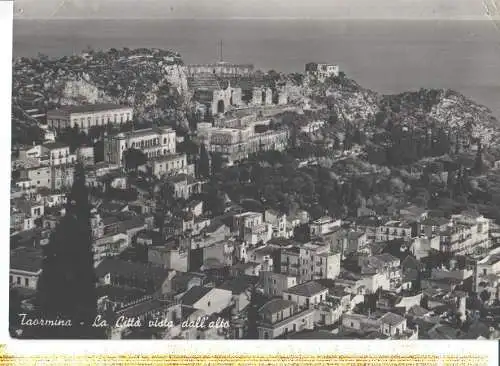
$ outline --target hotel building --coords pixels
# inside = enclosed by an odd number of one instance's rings
[[[94,126],[104,126],[108,124],[120,124],[132,121],[133,117],[133,108],[128,106],[109,104],[90,104],[92,105],[72,106],[64,106],[58,109],[48,111],[47,116],[47,123],[48,127],[57,130],[78,126],[82,131],[87,131]]]
[[[138,130],[106,137],[104,141],[104,145],[105,161],[110,163],[119,164],[123,164],[123,155],[125,151],[131,148],[142,151],[148,158],[155,158],[168,155],[175,154],[176,150],[176,134],[174,130],[170,128],[160,127],[155,127],[151,128]]]

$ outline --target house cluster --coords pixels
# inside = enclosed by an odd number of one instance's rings
[[[34,295],[42,270],[43,248],[65,213],[66,194],[72,183],[75,164],[79,161],[84,164],[92,209],[90,223],[97,287],[99,313],[110,320],[109,337],[113,339],[130,338],[193,339],[287,338],[378,339],[491,339],[499,337],[499,314],[495,315],[500,296],[500,235],[487,218],[470,211],[442,218],[414,205],[402,207],[386,216],[365,207],[359,207],[357,217],[313,217],[305,210],[282,212],[273,207],[249,210],[242,202],[233,202],[224,191],[224,206],[217,215],[209,209],[205,192],[206,182],[196,177],[194,165],[177,149],[178,137],[174,128],[154,126],[150,128],[108,134],[103,137],[104,161],[95,163],[93,148],[81,147],[71,154],[69,147],[56,141],[22,148],[12,166],[19,174],[13,178],[11,201],[11,240],[10,285],[22,291],[27,304]],[[288,142],[288,131],[274,128],[270,120],[247,107],[286,104],[286,98],[254,75],[249,65],[216,64],[188,66],[195,107],[212,119],[197,124],[197,138],[211,152],[219,153],[231,164],[259,151],[284,150]],[[132,110],[122,106],[93,105],[82,107],[70,107],[47,113],[48,124],[56,130],[78,126],[84,130],[96,126],[125,123],[132,118]],[[307,64],[306,72],[320,79],[339,75],[338,66],[322,64]],[[133,167],[129,162],[132,150],[140,151],[145,159]],[[137,328],[123,319],[133,319],[149,326]],[[321,128],[321,122],[313,122],[303,132]],[[132,199],[122,198],[131,191],[135,192]]]

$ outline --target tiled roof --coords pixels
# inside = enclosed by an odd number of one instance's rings
[[[69,148],[69,145],[59,142],[52,142],[50,143],[46,143],[42,145],[44,147],[50,150],[64,148]]]
[[[414,305],[408,310],[408,314],[419,317],[429,313],[430,311],[418,305]]]
[[[380,321],[383,323],[388,324],[392,326],[394,326],[398,325],[405,320],[405,318],[397,314],[390,312],[388,312],[380,318]]]
[[[278,298],[276,299],[271,300],[265,304],[259,309],[259,313],[276,313],[280,311],[296,305],[295,302]]]
[[[232,268],[235,269],[245,270],[247,269],[254,268],[259,265],[259,263],[253,262],[247,262],[245,263],[238,263],[233,265]]]
[[[242,275],[236,278],[228,280],[221,284],[218,288],[230,291],[234,294],[240,294],[250,288],[258,282],[258,277]]]
[[[11,251],[10,258],[10,267],[11,269],[24,271],[36,273],[41,270],[43,258],[42,251],[38,249],[21,247]]]
[[[311,281],[301,284],[297,285],[286,290],[285,292],[287,293],[294,294],[300,296],[308,297],[313,296],[325,290],[327,290],[327,288],[321,284],[315,281]]]
[[[167,277],[169,272],[169,270],[162,268],[164,267],[153,265],[149,265],[112,258],[105,258],[97,267],[95,271],[98,278],[100,278],[109,273],[113,275],[118,275],[126,277],[134,277],[140,280],[151,280],[155,281],[156,285],[160,286]]]
[[[214,288],[212,288],[199,286],[193,286],[183,295],[181,299],[181,303],[184,305],[193,305]]]

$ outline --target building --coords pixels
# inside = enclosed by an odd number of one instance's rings
[[[188,199],[193,195],[202,193],[204,184],[204,182],[197,180],[191,176],[186,174],[179,174],[166,179],[166,183],[172,187],[175,197],[178,198]]]
[[[258,277],[260,273],[262,267],[262,263],[252,262],[246,262],[244,263],[237,263],[233,265],[230,269],[230,275],[233,277],[250,276],[254,276]]]
[[[306,64],[305,69],[307,75],[315,77],[318,81],[323,82],[330,77],[339,77],[339,66],[334,64],[318,63],[311,62],[311,63]]]
[[[111,136],[107,136],[104,141],[104,153],[106,162],[120,165],[124,165],[123,156],[125,151],[129,149],[136,149],[142,151],[148,158],[153,158],[175,154],[176,150],[176,134],[173,129],[164,127],[154,127],[150,128],[132,131],[125,133],[120,133]]]
[[[211,64],[199,64],[187,65],[187,74],[190,76],[195,76],[201,74],[214,74],[219,76],[230,75],[251,75],[254,70],[254,65],[250,64],[236,64],[224,62],[219,62]]]
[[[489,225],[489,220],[480,215],[470,216],[462,214],[460,215],[453,215],[450,222],[445,230],[440,233],[441,241],[440,246],[442,252],[456,254],[454,255],[471,254],[477,247],[490,248]]]
[[[395,257],[388,253],[366,257],[360,257],[359,262],[361,269],[361,274],[385,274],[390,281],[391,289],[397,289],[401,284],[401,279],[402,275],[401,272],[400,259]]]
[[[16,182],[16,186],[26,191],[29,190],[34,190],[41,187],[52,188],[52,169],[47,166],[39,167],[33,167],[25,169],[20,170],[20,177]]]
[[[154,246],[148,248],[148,262],[158,265],[160,265],[168,269],[175,270],[181,272],[188,272],[188,250],[179,245],[166,245],[164,246]]]
[[[311,237],[321,236],[329,233],[333,231],[337,228],[341,226],[341,220],[325,216],[318,219],[310,223],[310,233]]]
[[[211,287],[193,286],[183,294],[180,299],[181,305],[190,306],[196,309],[203,310],[208,315],[220,312],[230,306],[233,296],[232,291],[220,288]]]
[[[60,130],[68,128],[72,128],[78,126],[79,129],[86,132],[93,126],[105,126],[109,124],[119,125],[133,120],[133,108],[126,106],[110,104],[89,104],[91,105],[71,106],[64,106],[59,109],[52,110],[47,112],[47,123],[48,127],[56,130]]]
[[[407,324],[406,319],[402,316],[394,313],[388,312],[379,319],[381,332],[383,334],[392,337],[398,336],[402,336],[406,333],[407,329]]]
[[[194,176],[195,171],[194,164],[188,164],[186,154],[173,154],[169,155],[165,155],[154,157],[148,160],[147,166],[151,168],[152,174],[159,179],[166,176],[170,176],[182,174]]]
[[[315,309],[309,309],[299,310],[298,306],[295,302],[278,298],[271,300],[262,306],[259,310],[261,318],[258,324],[258,331],[259,339],[272,339],[292,333],[299,332],[308,329],[313,329],[314,325]]]
[[[263,215],[258,212],[244,212],[244,213],[233,215],[233,231],[237,233],[241,236],[244,234],[244,228],[248,228],[251,229],[255,227],[258,227],[263,224]]]
[[[260,271],[259,275],[262,283],[264,294],[267,296],[277,296],[282,297],[283,292],[292,287],[297,285],[297,278],[295,277],[284,274],[272,272],[273,271]]]
[[[419,260],[428,256],[432,250],[440,251],[440,236],[427,237],[425,236],[421,236],[412,239],[409,251]]]
[[[477,262],[475,269],[475,282],[474,280],[475,287],[474,291],[479,294],[484,291],[489,294],[489,299],[492,301],[496,299],[500,299],[500,249],[496,248],[491,251],[486,257]]]
[[[65,164],[72,164],[76,162],[76,155],[70,154],[70,150],[69,146],[58,142],[54,142],[52,143],[47,143],[42,145],[42,156],[48,156],[49,165],[54,166]]]
[[[366,246],[368,242],[367,235],[365,232],[359,231],[348,231],[346,234],[346,246],[343,252],[344,255],[351,253],[356,253]]]
[[[94,165],[95,161],[94,154],[94,148],[91,146],[83,146],[76,149],[76,156],[77,160],[81,162],[84,166],[90,166]]]
[[[307,281],[309,282],[302,283],[283,291],[283,299],[293,301],[299,305],[299,308],[311,308],[316,305],[326,300],[327,295],[329,291],[326,287],[315,281]]]
[[[43,258],[42,251],[39,249],[23,247],[19,247],[11,251],[10,256],[10,265],[9,282],[11,286],[34,290],[36,290],[38,281],[42,272],[42,264]]]
[[[114,258],[106,258],[96,266],[95,272],[100,285],[109,285],[140,289],[144,291],[148,294],[164,294],[171,292],[171,280],[175,275],[175,271],[168,270],[162,267],[134,262],[130,262]]]
[[[271,225],[273,231],[272,236],[275,237],[279,237],[288,238],[289,236],[290,230],[287,230],[287,218],[286,214],[278,212],[272,209],[269,209],[264,212],[264,221]]]
[[[75,154],[70,154],[70,150],[69,146],[59,142],[48,142],[41,145],[37,145],[29,148],[20,149],[19,156],[19,161],[30,162],[37,166],[56,166],[64,164],[71,164],[75,163],[77,158]]]
[[[376,241],[380,242],[396,240],[397,239],[401,239],[405,241],[410,241],[412,234],[412,227],[408,224],[402,221],[396,220],[391,220],[378,227],[376,235]]]
[[[341,256],[340,252],[331,252],[328,247],[319,246],[299,247],[295,246],[290,248],[285,248],[281,250],[281,273],[297,277],[299,284],[308,281],[325,278],[334,279],[339,275],[340,271]]]
[[[215,153],[219,153],[229,162],[239,161],[245,159],[251,154],[257,153],[261,151],[284,151],[288,145],[288,140],[289,133],[287,129],[275,130],[268,130],[257,133],[253,126],[244,126],[240,128],[214,127],[207,126],[202,128],[198,128],[198,134],[202,140],[206,143],[208,151]]]

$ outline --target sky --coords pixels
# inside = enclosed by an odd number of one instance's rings
[[[341,18],[364,19],[462,19],[466,18],[479,19],[484,19],[486,11],[485,5],[489,8],[490,13],[500,14],[495,8],[500,9],[500,0],[15,0],[15,16],[26,18],[72,17],[89,18],[165,18],[169,19],[182,18],[259,18],[263,17],[284,18]]]

